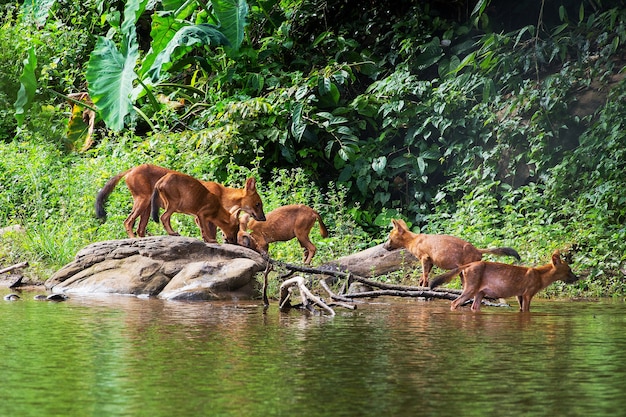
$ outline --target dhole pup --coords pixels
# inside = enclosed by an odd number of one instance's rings
[[[431,279],[430,287],[434,288],[450,280],[455,276],[461,273],[463,274],[463,293],[451,303],[451,310],[455,310],[460,305],[473,297],[472,311],[479,311],[483,297],[504,298],[516,296],[520,307],[520,311],[526,312],[530,311],[530,301],[535,294],[555,281],[561,280],[567,283],[572,283],[578,280],[577,276],[573,274],[568,264],[561,259],[559,251],[554,251],[551,263],[537,267],[527,267],[493,262],[479,261],[464,265]]]
[[[405,248],[412,254],[421,261],[423,270],[420,285],[424,287],[428,286],[428,276],[433,266],[448,270],[475,261],[479,261],[485,253],[501,256],[511,256],[520,261],[520,256],[514,249],[507,247],[487,249],[478,249],[468,242],[457,237],[446,235],[417,234],[410,231],[404,221],[400,219],[392,219],[393,228],[387,241],[384,245],[385,249],[390,250]]]
[[[165,210],[160,219],[165,229],[169,235],[180,235],[172,229],[170,222],[171,215],[176,212],[194,216],[196,224],[200,227],[203,240],[207,242],[215,242],[215,238],[211,237],[208,228],[209,222],[216,224],[223,232],[227,243],[236,243],[239,226],[238,215],[239,211],[236,207],[228,211],[222,206],[218,197],[213,194],[199,181],[188,175],[176,172],[170,172],[156,182],[152,198],[152,216],[154,221],[159,221],[159,204],[155,201],[159,198]]]
[[[309,238],[310,231],[317,220],[319,224],[321,236],[325,238],[329,235],[327,229],[320,216],[315,210],[305,205],[300,204],[282,206],[268,213],[265,221],[259,222],[251,219],[244,213],[240,219],[240,229],[237,240],[240,245],[248,247],[256,251],[267,253],[269,248],[269,243],[280,241],[288,241],[296,237],[304,250],[303,260],[304,264],[309,264],[316,252],[316,247]]]

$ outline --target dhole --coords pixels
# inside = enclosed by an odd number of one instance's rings
[[[328,237],[328,231],[319,214],[313,209],[305,205],[288,205],[280,207],[268,213],[264,222],[252,221],[246,213],[240,217],[240,230],[237,237],[237,241],[240,245],[245,246],[259,252],[268,253],[269,243],[280,241],[288,241],[296,237],[304,250],[303,263],[309,265],[316,252],[316,248],[309,238],[310,231],[317,220],[319,224],[321,237]],[[246,231],[250,229],[250,234]]]
[[[240,210],[235,207],[232,214],[222,206],[218,197],[212,193],[198,180],[188,175],[176,172],[170,172],[156,182],[152,196],[152,216],[155,221],[159,222],[159,205],[157,199],[161,201],[165,210],[160,219],[165,229],[169,235],[180,235],[172,229],[170,222],[171,215],[176,212],[195,216],[195,222],[200,228],[203,240],[207,242],[215,242],[215,237],[210,235],[208,228],[209,222],[216,224],[224,232],[226,243],[236,243],[239,226],[238,214]]]
[[[156,182],[165,175],[175,171],[165,168],[149,164],[143,164],[122,172],[111,178],[97,194],[95,205],[96,217],[100,219],[106,219],[106,212],[104,206],[106,200],[121,179],[125,177],[126,184],[133,197],[133,206],[130,214],[124,222],[125,228],[129,237],[135,237],[133,230],[136,219],[140,218],[136,234],[141,237],[145,236],[146,228],[149,219],[151,199]],[[218,183],[201,181],[201,183],[220,199],[222,205],[228,210],[236,206],[249,213],[257,220],[263,221],[265,216],[261,199],[257,192],[255,179],[251,177],[247,179],[244,189],[237,189],[226,187]],[[209,225],[209,235],[215,240],[216,230],[214,225]]]
[[[404,221],[400,219],[392,219],[393,229],[390,233],[388,240],[384,245],[385,249],[390,250],[401,248],[405,248],[421,261],[423,271],[420,286],[428,286],[428,276],[433,266],[448,270],[453,269],[465,264],[482,259],[482,255],[486,253],[501,256],[511,256],[520,261],[520,256],[514,249],[506,247],[487,249],[478,249],[468,242],[454,236],[444,235],[417,234],[410,231]]]
[[[568,264],[561,259],[559,251],[555,251],[552,256],[552,262],[542,266],[532,268],[501,263],[481,261],[474,262],[461,266],[432,279],[429,287],[434,288],[450,280],[455,276],[462,273],[464,277],[462,294],[451,303],[451,310],[455,310],[459,305],[472,298],[474,299],[470,310],[479,311],[481,303],[483,297],[504,298],[516,296],[520,307],[520,311],[526,312],[530,311],[530,303],[533,296],[538,292],[557,280],[561,280],[567,283],[572,283],[578,280],[577,276],[573,274]]]

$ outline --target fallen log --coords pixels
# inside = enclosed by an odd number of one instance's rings
[[[337,270],[330,270],[323,268],[318,268],[286,263],[270,259],[269,260],[272,264],[291,270],[291,274],[295,272],[300,272],[318,275],[325,275],[348,280],[348,288],[351,281],[357,281],[369,286],[383,289],[384,290],[392,290],[402,292],[406,292],[414,294],[418,292],[425,295],[413,295],[411,296],[425,297],[429,294],[450,294],[446,297],[442,297],[436,296],[431,298],[438,298],[455,299],[462,291],[455,289],[438,288],[434,290],[430,290],[426,287],[412,286],[407,286],[395,284],[388,284],[376,281],[348,272]],[[347,294],[337,294],[344,296]]]

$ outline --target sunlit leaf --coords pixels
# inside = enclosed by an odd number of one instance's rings
[[[303,106],[302,103],[297,103],[294,108],[292,116],[291,132],[297,142],[300,141],[306,129],[306,125],[303,120],[302,115],[302,110]]]
[[[26,14],[31,13],[33,17],[36,24],[41,27],[45,24],[51,8],[55,4],[56,0],[25,0],[22,6],[23,9]]]
[[[15,109],[15,117],[19,125],[23,124],[24,120],[24,113],[30,108],[36,92],[37,82],[35,72],[37,65],[37,59],[34,48],[32,45],[28,51],[28,56],[24,61],[24,68],[21,76],[20,77],[20,88],[18,92],[17,99],[14,105]]]
[[[372,169],[379,175],[383,173],[386,167],[387,163],[387,159],[384,155],[380,157],[376,158],[372,161]]]

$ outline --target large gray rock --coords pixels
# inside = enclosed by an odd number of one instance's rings
[[[157,296],[168,299],[205,300],[239,298],[248,298],[257,295],[255,273],[265,270],[265,262],[259,254],[251,250],[240,246],[225,244],[208,244],[194,238],[170,236],[156,236],[137,239],[128,239],[98,242],[84,248],[76,255],[75,260],[58,271],[45,282],[45,287],[55,293],[72,293],[79,294],[108,293]]]
[[[384,244],[380,244],[361,251],[324,264],[320,268],[349,272],[364,277],[373,277],[386,274],[404,268],[412,269],[420,265],[420,261],[408,251],[404,249],[398,249],[390,251],[384,249]]]

